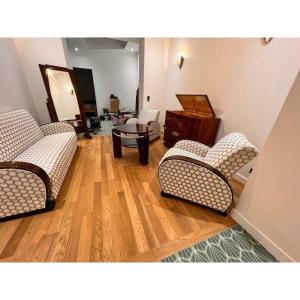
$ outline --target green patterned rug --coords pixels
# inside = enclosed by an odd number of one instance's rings
[[[260,244],[255,240],[252,237],[249,233],[238,224],[237,224],[232,227],[190,247],[182,250],[162,260],[162,262],[276,262],[276,259]]]

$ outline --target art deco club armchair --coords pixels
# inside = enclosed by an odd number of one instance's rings
[[[131,118],[127,120],[126,124],[135,124],[139,123],[140,124],[151,125],[153,129],[154,130],[149,133],[149,140],[150,142],[160,137],[160,133],[161,129],[160,123],[158,121],[159,116],[161,111],[157,110],[142,110],[139,115],[139,118]]]
[[[174,147],[168,150],[162,159],[159,165],[159,179],[162,191],[162,196],[175,196],[187,200],[192,201],[219,211],[221,214],[226,215],[233,201],[233,193],[229,181],[234,174],[242,167],[252,160],[258,153],[256,147],[251,144],[244,135],[237,133],[231,133],[223,138],[211,148],[198,142],[187,140],[182,140],[176,143]]]

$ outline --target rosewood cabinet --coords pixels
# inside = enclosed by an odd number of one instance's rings
[[[220,121],[216,116],[207,96],[205,95],[176,95],[183,108],[183,111],[166,111],[165,125],[164,130],[164,144],[171,148],[178,140],[187,139],[197,141],[210,146],[214,145]]]

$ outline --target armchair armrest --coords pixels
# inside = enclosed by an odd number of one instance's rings
[[[44,134],[45,135],[50,135],[58,133],[69,132],[75,132],[75,130],[73,126],[72,125],[65,122],[54,122],[52,123],[45,124],[41,126],[40,127],[40,128]]]
[[[38,212],[51,210],[54,208],[55,202],[51,200],[51,188],[49,176],[47,174],[43,169],[36,165],[27,162],[11,161],[0,162],[0,222],[6,220],[28,215]]]
[[[177,148],[191,152],[200,156],[204,157],[210,149],[211,148],[199,142],[188,140],[180,140],[173,146],[176,148]]]
[[[159,132],[160,134],[161,127],[160,123],[157,121],[149,121],[147,124],[147,125],[152,126],[154,130]]]
[[[126,122],[126,124],[137,124],[138,123],[138,119],[133,117],[134,118],[129,118]]]
[[[205,206],[212,208],[221,212],[226,212],[233,202],[233,194],[232,189],[226,177],[221,172],[209,165],[201,161],[192,158],[179,155],[165,157],[160,164],[158,172],[160,184],[163,192],[183,199],[198,203]]]

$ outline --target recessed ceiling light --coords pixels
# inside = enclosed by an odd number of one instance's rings
[[[133,52],[136,50],[133,48],[131,48],[130,51]]]
[[[78,52],[80,50],[76,47],[75,46],[74,51]]]

